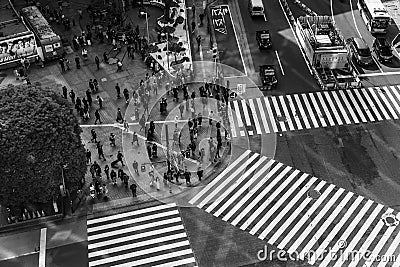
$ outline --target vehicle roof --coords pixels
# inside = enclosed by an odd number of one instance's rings
[[[263,7],[263,1],[261,0],[251,0],[251,1],[254,7],[255,6],[259,6]]]
[[[260,67],[259,65],[260,71],[261,72],[262,72],[266,70],[271,70],[275,71],[274,65],[261,65]]]
[[[269,35],[269,30],[259,30],[255,32],[257,33],[255,34],[267,34],[268,33]]]
[[[356,37],[354,38],[353,39],[354,43],[356,44],[359,49],[365,49],[369,48],[367,44],[364,39]]]

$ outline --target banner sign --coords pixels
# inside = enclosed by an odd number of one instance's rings
[[[14,60],[34,55],[37,55],[37,49],[35,39],[33,33],[32,35],[24,36],[0,41],[0,64],[4,64]]]

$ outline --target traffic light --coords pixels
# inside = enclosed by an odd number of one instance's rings
[[[218,54],[218,52],[217,47],[213,47],[212,51],[212,55],[213,59],[216,59]]]

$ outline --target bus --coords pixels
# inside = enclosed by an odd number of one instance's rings
[[[35,61],[38,57],[38,51],[36,46],[35,37],[32,31],[30,31],[20,18],[18,14],[9,0],[0,0],[0,68],[3,69],[14,67],[20,64],[21,60]]]
[[[21,9],[21,14],[23,19],[33,32],[35,34],[38,47],[43,60],[48,61],[52,60],[57,59],[63,56],[64,52],[61,37],[57,35],[47,21],[43,16],[36,6],[29,6]]]
[[[380,0],[358,0],[358,7],[360,11],[362,17],[367,26],[368,30],[372,33],[387,33],[387,28],[391,20],[391,17],[383,4]]]

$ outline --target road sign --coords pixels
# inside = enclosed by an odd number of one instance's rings
[[[237,88],[236,93],[239,95],[243,95],[241,94],[245,93],[246,89],[246,84],[237,84]]]

